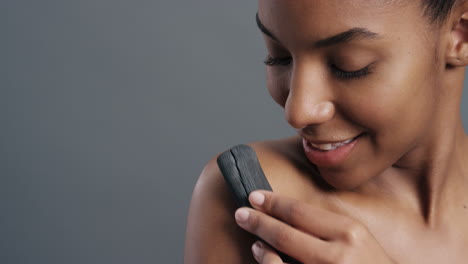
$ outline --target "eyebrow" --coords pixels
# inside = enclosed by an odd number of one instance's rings
[[[340,33],[336,35],[317,41],[312,45],[316,48],[320,48],[348,42],[355,40],[360,40],[367,39],[371,40],[381,37],[378,33],[372,32],[365,28],[355,27]],[[256,20],[258,28],[266,35],[278,42],[280,41],[275,37],[261,22],[259,18],[258,11],[256,14]]]

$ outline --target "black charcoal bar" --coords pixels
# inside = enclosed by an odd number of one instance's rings
[[[219,156],[217,160],[218,165],[224,177],[230,188],[239,207],[247,206],[248,207],[252,207],[248,200],[248,196],[252,191],[260,189],[272,191],[272,189],[266,178],[264,173],[258,161],[257,155],[253,149],[246,145],[237,145]]]

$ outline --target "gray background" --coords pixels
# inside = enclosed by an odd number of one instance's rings
[[[0,263],[182,263],[184,235],[188,207],[193,187],[205,163],[216,154],[238,143],[289,136],[295,133],[284,120],[282,109],[269,97],[265,86],[263,60],[266,53],[261,36],[255,24],[256,1],[201,0],[197,1],[92,0],[68,1],[36,1],[12,0],[2,4],[2,33],[1,48],[2,52],[0,101],[1,105],[0,160]],[[464,103],[465,125],[468,117],[468,105]]]

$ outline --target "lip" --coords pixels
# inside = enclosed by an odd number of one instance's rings
[[[339,143],[347,140],[330,142],[320,141],[312,141],[310,142],[303,138],[303,146],[304,152],[309,161],[314,164],[320,167],[331,167],[336,166],[344,162],[353,150],[360,139],[362,134],[356,136],[352,141],[345,145],[339,147],[333,150],[324,151],[315,148],[311,146],[311,143],[316,144]]]

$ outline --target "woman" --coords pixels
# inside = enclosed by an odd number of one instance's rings
[[[278,250],[304,263],[466,263],[468,255],[468,138],[463,129],[460,107],[465,67],[468,63],[468,1],[444,0],[294,0],[260,0],[257,21],[265,40],[269,55],[266,60],[268,89],[273,99],[284,108],[287,122],[298,131],[298,135],[290,138],[252,143],[274,192],[254,191],[249,198],[255,209],[242,208],[238,210],[218,168],[215,156],[204,168],[194,190],[187,225],[185,263],[283,263],[274,250]],[[255,243],[260,238],[267,243]]]

